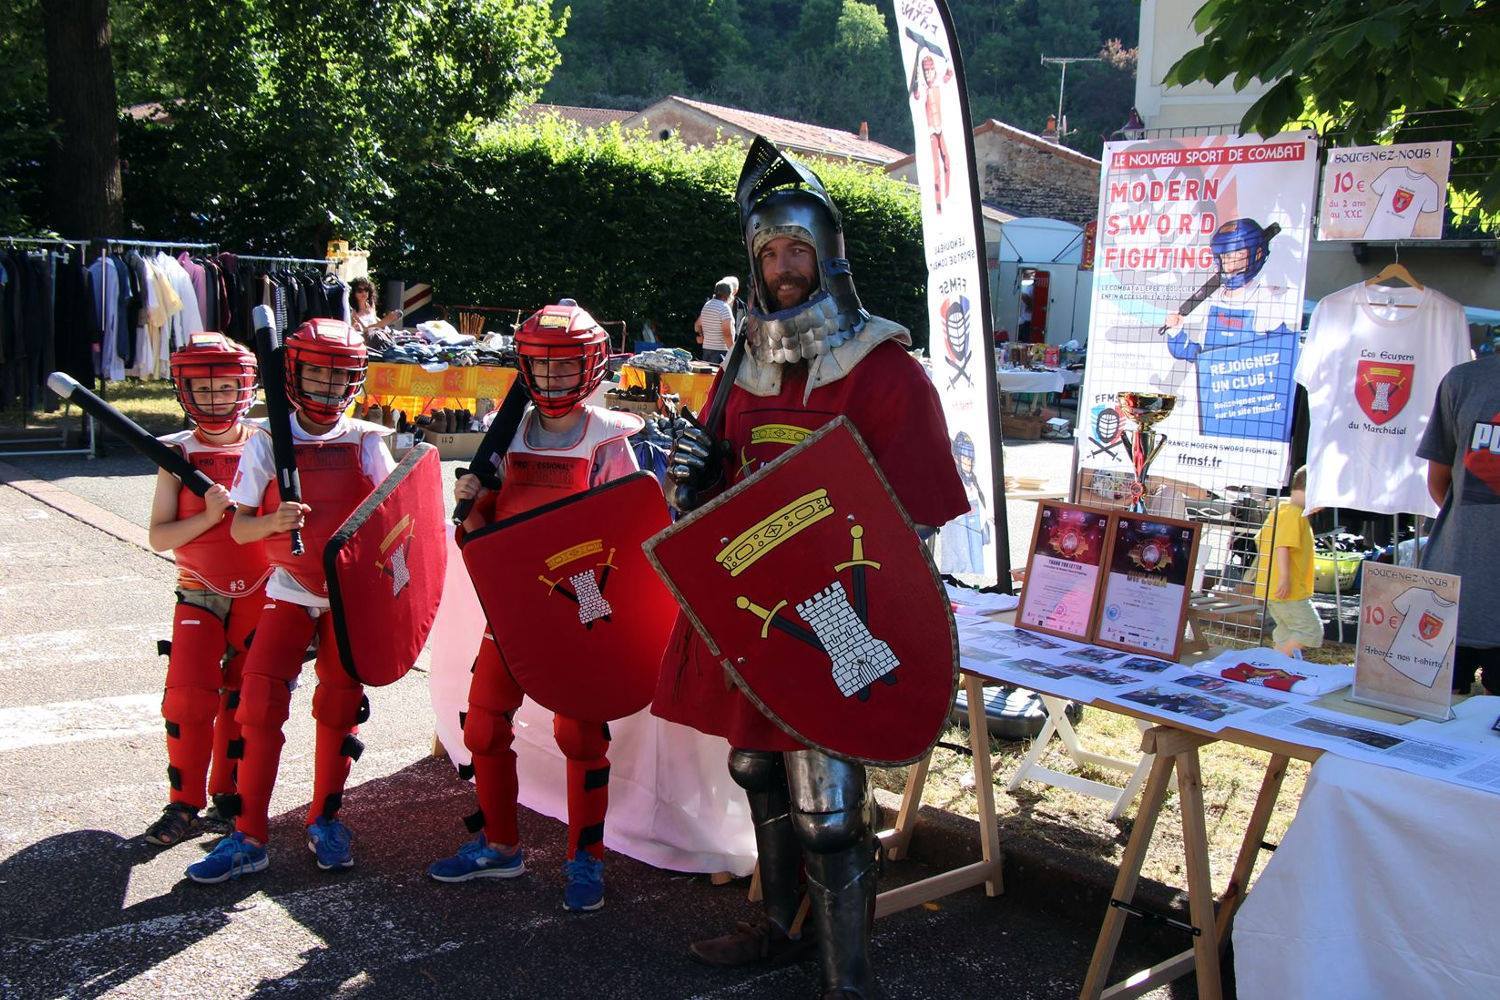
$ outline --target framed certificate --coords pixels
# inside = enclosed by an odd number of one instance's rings
[[[1053,501],[1041,501],[1039,507],[1027,562],[1025,581],[1014,623],[1020,627],[1087,642],[1095,616],[1111,518],[1110,512]]]
[[[1099,645],[1176,661],[1180,659],[1185,619],[1200,536],[1198,525],[1174,519],[1124,512],[1114,515],[1112,531],[1106,545],[1105,571],[1094,642]]]

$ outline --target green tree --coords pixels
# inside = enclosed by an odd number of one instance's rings
[[[1478,0],[1410,0],[1377,6],[1358,0],[1287,0],[1274,4],[1248,0],[1209,0],[1198,12],[1193,25],[1204,40],[1172,66],[1165,81],[1182,86],[1201,80],[1216,84],[1229,79],[1238,91],[1254,80],[1276,81],[1242,118],[1241,131],[1274,134],[1290,122],[1319,117],[1352,143],[1453,138],[1456,156],[1465,158],[1465,170],[1455,173],[1451,184],[1460,194],[1479,199],[1489,211],[1500,210],[1500,159],[1491,153],[1500,124],[1500,8]]]

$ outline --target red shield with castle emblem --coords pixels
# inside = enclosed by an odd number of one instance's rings
[[[1414,365],[1410,363],[1399,363],[1361,359],[1357,364],[1355,396],[1365,414],[1377,425],[1382,425],[1398,415],[1410,399]]]
[[[850,422],[840,417],[808,437],[804,442],[646,544],[647,554],[726,673],[769,718],[798,740],[842,758],[880,765],[900,765],[922,758],[945,727],[957,683],[957,646],[950,604],[925,546]]]
[[[1439,635],[1442,630],[1444,622],[1430,612],[1423,612],[1418,624],[1418,631],[1421,638],[1427,641],[1432,641]]]
[[[547,709],[577,719],[604,722],[634,714],[650,702],[662,656],[677,614],[672,598],[648,565],[641,543],[671,524],[659,483],[644,471],[534,509],[473,532],[461,541],[461,552],[497,646],[509,670],[526,695]]]
[[[1393,211],[1399,214],[1405,211],[1412,203],[1414,196],[1414,192],[1404,188],[1398,188],[1394,193],[1392,203]]]
[[[345,668],[364,685],[381,686],[401,679],[415,663],[425,645],[441,600],[447,557],[446,520],[440,461],[435,447],[421,443],[411,450],[368,499],[355,510],[327,543],[323,555],[336,640]]]

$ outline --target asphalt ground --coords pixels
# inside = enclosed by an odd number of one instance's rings
[[[816,996],[815,964],[733,970],[704,967],[689,959],[684,945],[753,915],[744,880],[716,888],[706,877],[664,872],[612,853],[607,861],[607,906],[598,913],[574,917],[561,909],[563,827],[524,809],[520,821],[529,874],[512,882],[441,885],[424,878],[424,867],[465,839],[459,817],[473,810],[472,792],[443,760],[431,758],[431,719],[423,673],[370,693],[373,712],[360,733],[368,748],[354,770],[342,815],[355,832],[356,868],[339,874],[318,872],[302,840],[302,819],[311,791],[311,675],[295,692],[272,814],[270,870],[220,887],[193,885],[181,872],[213,844],[208,836],[162,851],[138,838],[166,801],[165,760],[159,705],[163,665],[154,643],[169,634],[173,571],[168,561],[91,526],[109,518],[73,503],[75,517],[8,486],[0,486],[0,997],[326,996],[769,998]],[[1076,996],[1102,913],[1092,906],[1069,912],[1029,905],[1020,894],[988,899],[977,888],[886,918],[875,927],[874,954],[885,996],[918,998],[997,994],[1019,998]],[[152,473],[129,455],[102,459],[28,459],[22,471],[143,522]],[[1116,968],[1141,968],[1167,956],[1158,941],[1127,935]],[[918,859],[886,866],[883,888],[935,873]],[[1194,996],[1188,982],[1152,996]]]

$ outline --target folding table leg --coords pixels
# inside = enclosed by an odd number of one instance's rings
[[[1153,762],[1131,834],[1121,862],[1111,899],[1128,904],[1132,901],[1150,840],[1167,793],[1175,758],[1159,753]],[[1080,997],[1084,1000],[1098,1000],[1104,989],[1127,915],[1125,911],[1111,904],[1106,913]]]
[[[1284,755],[1272,754],[1231,876],[1219,904],[1216,928],[1221,950],[1228,943],[1230,927],[1237,909],[1243,903],[1256,860],[1264,842],[1265,833],[1270,821],[1290,759]]]

